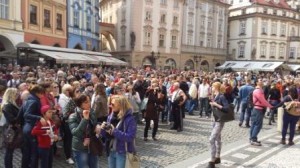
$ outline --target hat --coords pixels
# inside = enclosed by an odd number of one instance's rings
[[[49,105],[45,105],[41,107],[41,113],[44,114],[49,110],[50,110],[50,106]]]

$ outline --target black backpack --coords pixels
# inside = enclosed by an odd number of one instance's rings
[[[253,89],[249,94],[247,97],[247,102],[248,108],[253,108],[254,107],[253,96],[253,92],[257,89]]]

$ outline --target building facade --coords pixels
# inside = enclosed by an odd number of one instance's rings
[[[221,64],[226,60],[227,52],[227,38],[228,8],[229,6],[227,2],[223,0],[187,0],[184,6],[183,15],[183,26],[182,41],[181,52],[184,59],[184,64],[187,69],[199,69],[206,71],[210,70],[214,70],[215,66],[219,66]]]
[[[109,34],[110,38],[103,41],[103,46],[110,49],[116,48],[115,50],[111,50],[111,53],[118,58],[127,62],[134,67],[152,66],[158,68],[164,69],[166,68],[170,69],[181,68],[183,60],[180,53],[181,49],[180,41],[181,42],[182,27],[180,25],[182,26],[183,0],[141,0],[137,1],[131,0],[103,0],[100,2],[102,22],[113,24],[114,28]],[[110,46],[115,43],[115,47],[107,47],[105,46]],[[103,35],[108,32],[102,32],[100,33]],[[115,41],[110,41],[112,39]]]
[[[67,0],[68,2],[67,6],[68,25],[68,40],[67,44],[68,48],[82,49],[84,50],[95,51],[99,51],[99,0]]]
[[[4,0],[0,1],[0,57],[4,58],[9,58],[14,54],[13,50],[15,50],[15,46],[20,42],[24,42],[24,34],[22,26],[21,11],[21,4],[19,0]],[[0,58],[1,63],[2,59]]]
[[[24,31],[24,41],[28,43],[60,47],[66,47],[67,32],[66,25],[66,0],[38,1],[40,0],[21,0],[22,8],[22,16]]]
[[[233,0],[230,10],[229,27],[229,37],[228,44],[230,59],[235,60],[265,60],[295,62],[300,62],[300,16],[296,9],[289,6],[285,0],[257,0],[253,1],[249,0]]]

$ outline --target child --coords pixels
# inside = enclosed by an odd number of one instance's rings
[[[40,165],[41,168],[52,168],[53,157],[52,150],[52,145],[55,140],[56,142],[58,138],[57,134],[58,130],[52,120],[52,117],[54,110],[51,110],[49,105],[44,105],[46,106],[42,106],[41,111],[43,118],[46,120],[47,124],[46,126],[42,126],[41,122],[37,122],[36,126],[34,127],[32,131],[32,135],[37,136],[38,144],[38,151],[39,159],[41,160]]]

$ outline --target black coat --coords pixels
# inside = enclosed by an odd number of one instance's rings
[[[19,112],[19,108],[11,103],[9,103],[4,105],[2,111],[3,111],[3,115],[4,115],[7,122],[7,123],[12,125],[19,124],[20,122],[19,115],[18,117]]]

